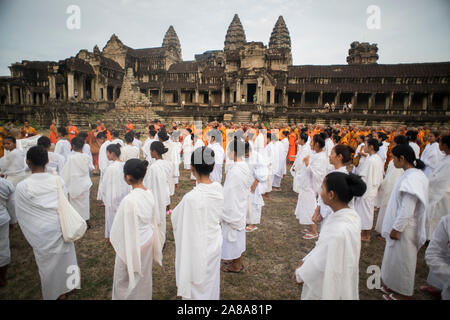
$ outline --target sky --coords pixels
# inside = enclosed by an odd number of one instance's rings
[[[291,36],[293,65],[308,65],[344,64],[352,41],[378,43],[379,63],[385,64],[450,61],[450,0],[444,0],[273,0],[89,0],[0,0],[0,75],[10,75],[8,66],[15,62],[26,60],[58,61],[76,55],[80,49],[92,50],[96,44],[101,50],[114,32],[125,45],[135,48],[159,47],[169,26],[173,25],[179,37],[182,49],[183,60],[194,60],[194,55],[209,50],[222,50],[227,29],[233,18],[234,14],[238,14],[245,31],[247,41],[259,41],[267,45],[273,28],[279,16],[283,16]],[[66,13],[71,4],[80,9],[79,29],[68,28],[67,21],[73,21],[73,12]]]

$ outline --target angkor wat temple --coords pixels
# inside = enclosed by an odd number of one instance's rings
[[[54,118],[60,122],[70,118],[80,125],[85,125],[90,114],[103,114],[109,121],[122,121],[128,117],[142,123],[151,118],[170,120],[202,120],[267,121],[278,122],[307,121],[327,123],[339,121],[344,123],[371,124],[449,124],[450,62],[401,64],[378,64],[377,44],[353,42],[348,53],[347,64],[337,65],[292,65],[291,41],[288,29],[282,16],[276,22],[267,46],[262,42],[247,42],[244,30],[239,17],[235,15],[227,31],[223,50],[214,50],[195,55],[195,61],[183,61],[180,42],[174,28],[170,26],[160,47],[137,49],[126,46],[114,33],[102,50],[95,46],[92,52],[83,49],[74,57],[58,61],[24,61],[10,65],[11,76],[0,78],[0,120],[13,119],[34,119],[45,126]],[[327,113],[323,107],[326,102],[336,104],[336,111]],[[341,113],[343,103],[352,103],[352,113]]]

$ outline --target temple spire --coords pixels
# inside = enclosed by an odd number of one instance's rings
[[[227,31],[226,37],[225,40],[225,45],[224,50],[233,50],[237,49],[242,46],[246,43],[246,39],[244,30],[240,20],[237,14],[236,13]]]
[[[171,25],[167,31],[163,40],[162,47],[174,50],[174,51],[180,60],[182,60],[181,47],[181,45],[178,37],[173,26]]]
[[[269,48],[286,48],[291,49],[291,41],[288,29],[287,28],[284,20],[282,16],[279,16],[279,17],[272,31],[269,43]]]

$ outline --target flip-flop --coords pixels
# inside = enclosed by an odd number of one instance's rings
[[[390,295],[383,294],[382,296],[384,300],[394,300],[390,298]]]
[[[228,269],[228,265],[223,265],[223,267],[222,265],[220,269],[222,272],[233,273],[240,273],[242,270],[243,272],[244,266],[243,264],[242,267],[239,271],[236,271]]]
[[[381,286],[380,291],[381,291],[385,294],[388,295],[392,293],[391,291],[387,290],[387,288],[383,286]]]
[[[302,238],[308,240],[318,238],[319,235],[318,234],[314,235],[313,235],[309,233],[305,234]]]
[[[301,231],[304,235],[305,234],[309,233],[309,229],[304,229]]]

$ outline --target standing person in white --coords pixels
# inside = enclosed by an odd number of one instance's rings
[[[182,150],[183,148],[183,153],[184,169],[186,170],[190,170],[190,163],[191,155],[193,151],[192,132],[191,128],[187,128],[186,131],[187,132],[184,136],[183,145]]]
[[[439,132],[435,131],[436,132],[431,132],[428,136],[429,144],[426,145],[423,151],[420,159],[425,163],[425,167],[424,171],[425,175],[429,178],[433,171],[438,165],[440,161],[444,158],[445,154],[440,150],[439,145]]]
[[[450,214],[450,140],[450,135],[442,136],[439,143],[439,149],[446,155],[437,165],[429,177],[429,205],[427,208],[427,218],[426,222],[427,234],[427,239],[431,239],[433,233],[442,217]]]
[[[428,180],[423,172],[424,165],[422,161],[416,158],[414,151],[409,145],[398,145],[392,151],[394,163],[397,168],[402,168],[404,172],[395,185],[388,203],[383,223],[382,234],[386,241],[385,249],[381,269],[381,273],[383,297],[386,300],[397,300],[411,298],[414,292],[414,283],[418,251],[426,241],[426,235],[425,224],[426,214],[425,210],[428,204]]]
[[[191,169],[196,177],[197,183],[193,190],[187,193],[173,211],[171,218],[175,241],[176,251],[175,266],[177,294],[185,300],[220,300],[220,266],[222,246],[222,232],[220,223],[224,207],[224,197],[223,188],[221,184],[209,178],[214,166],[214,152],[209,148],[203,147],[195,150],[191,157]]]
[[[325,177],[321,189],[321,197],[325,205],[329,206],[333,211],[329,216],[314,247],[307,256],[303,258],[293,275],[294,280],[303,285],[301,297],[302,300],[359,300],[359,263],[361,244],[360,236],[361,223],[360,218],[356,212],[347,205],[354,197],[363,195],[366,190],[365,183],[356,175],[339,172],[332,172]]]
[[[311,146],[312,152],[310,156],[306,156],[303,160],[304,165],[299,174],[300,175],[299,179],[302,181],[295,211],[295,215],[300,224],[308,226],[303,237],[305,239],[313,239],[318,237],[317,226],[312,219],[317,205],[317,198],[323,179],[327,173],[327,170],[329,162],[327,155],[324,149],[325,145],[325,141],[321,135],[316,134],[311,141]]]
[[[54,152],[63,156],[65,160],[66,163],[71,152],[71,145],[67,138],[68,133],[65,127],[59,127],[57,130],[57,137],[58,141],[55,146]]]
[[[310,143],[307,143],[309,137],[308,137],[307,133],[303,132],[300,135],[298,142],[298,151],[296,155],[294,163],[291,168],[291,173],[293,176],[293,191],[299,194],[300,190],[300,186],[302,182],[299,178],[300,178],[300,174],[305,167],[303,160],[306,157],[311,155],[311,147]]]
[[[131,190],[131,186],[126,183],[123,172],[124,162],[120,161],[121,151],[119,144],[109,144],[106,149],[108,159],[110,163],[106,169],[102,180],[99,185],[99,190],[100,196],[105,205],[105,237],[109,242],[111,228],[117,211],[120,204],[123,199]]]
[[[249,146],[248,142],[246,143],[241,139],[235,136],[234,140],[228,145],[229,153],[226,155],[234,161],[227,173],[224,185],[224,209],[222,219],[223,244],[222,249],[222,259],[227,261],[220,269],[224,272],[239,272],[243,269],[242,256],[246,249],[246,216],[251,185],[254,181],[252,173],[248,165],[244,160],[245,153]]]
[[[175,192],[175,180],[179,175],[179,170],[176,170],[177,161],[176,148],[175,144],[171,141],[169,136],[164,128],[159,131],[158,136],[159,141],[163,143],[164,147],[168,149],[166,153],[162,154],[162,159],[168,161],[170,164],[171,169],[169,177],[169,184],[170,196],[173,196]],[[175,175],[178,171],[178,176]]]
[[[15,197],[14,193],[15,189],[12,183],[3,178],[0,177],[0,287],[3,287],[7,285],[6,275],[8,267],[10,263],[11,259],[10,249],[9,234],[10,228],[13,228],[13,224],[17,223],[16,219],[15,210]]]
[[[358,159],[360,160],[356,159],[357,163],[357,165],[353,167],[352,173],[360,175],[359,174],[368,155],[364,150],[365,148],[365,135],[360,135],[357,140],[358,142],[358,146],[355,152],[354,158],[360,158]],[[354,159],[354,165],[355,163],[356,163]]]
[[[170,207],[170,199],[169,180],[171,172],[171,164],[166,160],[162,160],[162,155],[168,151],[160,141],[154,141],[150,147],[151,157],[155,159],[151,166],[147,170],[146,174],[143,181],[144,186],[152,192],[154,198],[158,216],[157,215],[158,226],[164,237],[164,244],[166,231],[166,214]]]
[[[273,139],[274,138],[272,134],[271,133],[267,133],[267,144],[264,149],[264,151],[266,158],[268,162],[268,176],[267,180],[265,184],[264,193],[266,197],[270,196],[266,193],[272,192],[273,174],[274,170],[276,170],[278,165],[277,158],[275,151],[275,143]]]
[[[47,150],[49,159],[48,165],[47,163],[46,168],[46,172],[53,173],[59,175],[61,175],[63,169],[65,164],[65,160],[63,156],[59,154],[52,152],[50,152],[51,142],[49,138],[45,136],[41,136],[37,141],[37,145],[39,145],[43,147]]]
[[[286,173],[286,162],[287,156],[289,149],[289,142],[287,138],[288,133],[289,132],[285,131],[281,133],[282,141],[276,141],[275,144],[276,153],[278,156],[277,160],[277,165],[276,172],[274,169],[273,182],[272,189],[276,191],[281,191],[281,181],[283,177]]]
[[[4,156],[0,160],[0,174],[9,181],[15,186],[21,181],[27,177],[25,170],[26,169],[25,162],[25,157],[24,152],[16,148],[16,139],[11,136],[7,136],[3,141],[3,146],[6,151]]]
[[[106,149],[109,144],[111,144],[111,143],[107,138],[105,133],[103,132],[98,133],[98,134],[96,138],[99,145],[100,145],[99,154],[98,159],[99,157],[98,163],[99,161],[100,177],[99,184],[102,182],[103,176],[106,169],[109,166],[110,162],[107,157]],[[101,200],[100,193],[98,192],[97,196],[97,200]]]
[[[157,219],[158,214],[152,192],[143,185],[143,179],[146,173],[148,162],[137,159],[129,159],[124,166],[124,179],[132,187],[132,191],[122,200],[116,214],[110,233],[110,241],[116,253],[114,271],[112,300],[152,300],[152,271],[153,261],[162,266],[162,250],[163,236],[158,226]]]
[[[112,130],[111,132],[111,136],[112,140],[111,143],[114,144],[120,144],[121,148],[122,147],[125,145],[122,139],[120,139],[119,134],[120,133],[116,130]]]
[[[144,157],[149,163],[150,164],[155,160],[151,158],[150,149],[150,145],[155,141],[157,141],[158,140],[154,137],[157,135],[157,131],[154,128],[154,126],[150,126],[149,129],[149,136],[145,142],[143,148],[143,153]]]
[[[120,159],[124,164],[127,160],[132,159],[139,159],[140,156],[139,149],[135,146],[133,144],[134,135],[132,131],[131,131],[125,134],[125,139],[126,145],[121,147],[120,155]]]
[[[78,267],[74,244],[73,242],[68,243],[64,241],[58,213],[58,199],[57,178],[64,190],[64,182],[61,177],[45,172],[45,167],[48,161],[47,151],[42,146],[33,146],[27,153],[27,164],[32,172],[31,176],[19,183],[16,189],[16,213],[19,225],[26,239],[32,247],[38,268],[41,281],[43,300],[63,299],[64,295],[73,289],[67,286],[68,279],[71,275],[68,268]]]
[[[222,175],[223,165],[225,158],[225,154],[224,150],[222,146],[222,134],[218,129],[213,129],[208,132],[208,136],[210,136],[210,141],[208,147],[214,151],[214,156],[215,164],[213,170],[210,175],[210,179],[221,184],[222,182]]]
[[[419,159],[420,155],[420,147],[417,143],[417,139],[418,133],[416,130],[408,130],[406,134],[406,136],[409,142],[409,144],[413,149],[415,153],[417,159]]]
[[[89,228],[90,226],[89,222],[90,216],[90,204],[89,197],[92,184],[89,173],[95,169],[88,155],[82,153],[84,141],[81,137],[74,137],[71,142],[72,148],[74,152],[68,159],[61,174],[67,188],[69,195],[69,199],[70,203],[74,208],[86,222]]]
[[[366,242],[370,242],[370,232],[373,226],[375,201],[379,187],[383,180],[384,166],[383,162],[377,153],[379,149],[379,143],[377,139],[371,138],[365,143],[365,152],[369,154],[363,165],[363,166],[359,174],[367,185],[367,190],[363,196],[355,200],[355,209],[361,218],[362,229],[361,240]]]
[[[179,142],[180,135],[180,131],[176,131],[172,132],[171,136],[172,144],[174,147],[175,160],[174,165],[174,179],[175,189],[178,187],[180,172],[181,157],[182,145],[180,141]]]
[[[193,153],[196,149],[204,146],[204,144],[203,140],[199,138],[200,137],[192,133],[191,137],[192,145],[192,151]],[[195,176],[194,176],[191,171],[190,178],[190,179],[194,181],[195,183]]]

